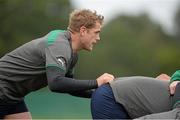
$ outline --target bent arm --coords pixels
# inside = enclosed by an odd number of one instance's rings
[[[98,87],[97,82],[96,80],[79,80],[71,78],[65,77],[64,76],[57,67],[49,67],[46,69],[47,73],[48,86],[51,91],[56,92],[63,93],[67,93],[77,96],[86,97],[91,95],[89,94],[93,92],[86,92],[86,90],[89,90],[94,89]]]

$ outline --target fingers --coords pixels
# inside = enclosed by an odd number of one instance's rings
[[[113,75],[108,73],[104,73],[104,74],[97,78],[98,87],[99,86],[103,84],[108,83],[114,80],[114,76]]]
[[[105,76],[110,78],[113,79],[114,79],[114,76],[113,75],[108,73],[105,73],[102,75],[106,75]]]
[[[105,77],[107,77],[106,80],[107,83],[112,82],[114,80],[114,76],[108,73],[104,73]]]
[[[175,91],[175,87],[174,86],[170,86],[170,94],[173,95]]]
[[[175,92],[176,86],[180,81],[175,81],[171,83],[169,87],[170,89],[170,93],[172,96]]]

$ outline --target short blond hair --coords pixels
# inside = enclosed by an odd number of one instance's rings
[[[71,15],[70,13],[69,21],[69,25],[68,28],[70,31],[79,32],[80,28],[80,27],[84,26],[89,29],[93,28],[95,26],[96,22],[100,23],[102,26],[102,24],[104,20],[104,16],[100,15],[98,15],[96,11],[92,11],[88,9],[81,9],[77,10],[72,11]]]

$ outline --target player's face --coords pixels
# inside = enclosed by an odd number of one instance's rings
[[[85,28],[84,34],[83,35],[83,39],[81,41],[83,50],[84,49],[90,51],[92,51],[93,47],[100,39],[100,34],[99,36],[101,29],[101,24],[100,23],[96,23],[95,27],[90,29]]]

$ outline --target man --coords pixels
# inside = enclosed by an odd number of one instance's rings
[[[118,78],[109,84],[102,85],[101,87],[97,88],[97,90],[93,93],[92,97],[91,106],[92,115],[93,119],[132,119],[140,117],[146,115],[150,114],[163,112],[168,111],[172,109],[172,102],[178,106],[179,106],[179,101],[180,96],[174,95],[178,97],[176,97],[172,99],[172,95],[174,94],[176,86],[180,81],[180,70],[178,70],[170,77],[164,74],[157,77],[158,78],[145,77],[141,76],[125,77]],[[167,118],[168,120],[171,116],[171,118],[175,118],[176,113],[178,113],[178,109],[174,109],[176,110],[172,111],[167,115],[172,115]],[[150,118],[148,119],[154,118],[159,115],[149,115],[151,116],[146,116],[141,118],[141,119]],[[166,118],[166,116],[163,117]]]
[[[115,78],[112,74],[105,73],[95,80],[81,80],[73,79],[73,69],[77,61],[79,50],[85,50],[90,51],[93,49],[93,45],[97,43],[100,39],[100,36],[99,36],[104,17],[92,11],[85,9],[81,10],[75,10],[70,14],[68,30],[56,30],[52,31],[48,34],[41,38],[33,40],[23,45],[11,52],[6,55],[0,59],[0,118],[9,119],[31,119],[31,116],[24,102],[24,96],[31,92],[39,89],[43,87],[48,86],[51,91],[55,92],[64,93],[68,93],[76,96],[85,97],[91,97],[91,90],[111,81]]]

